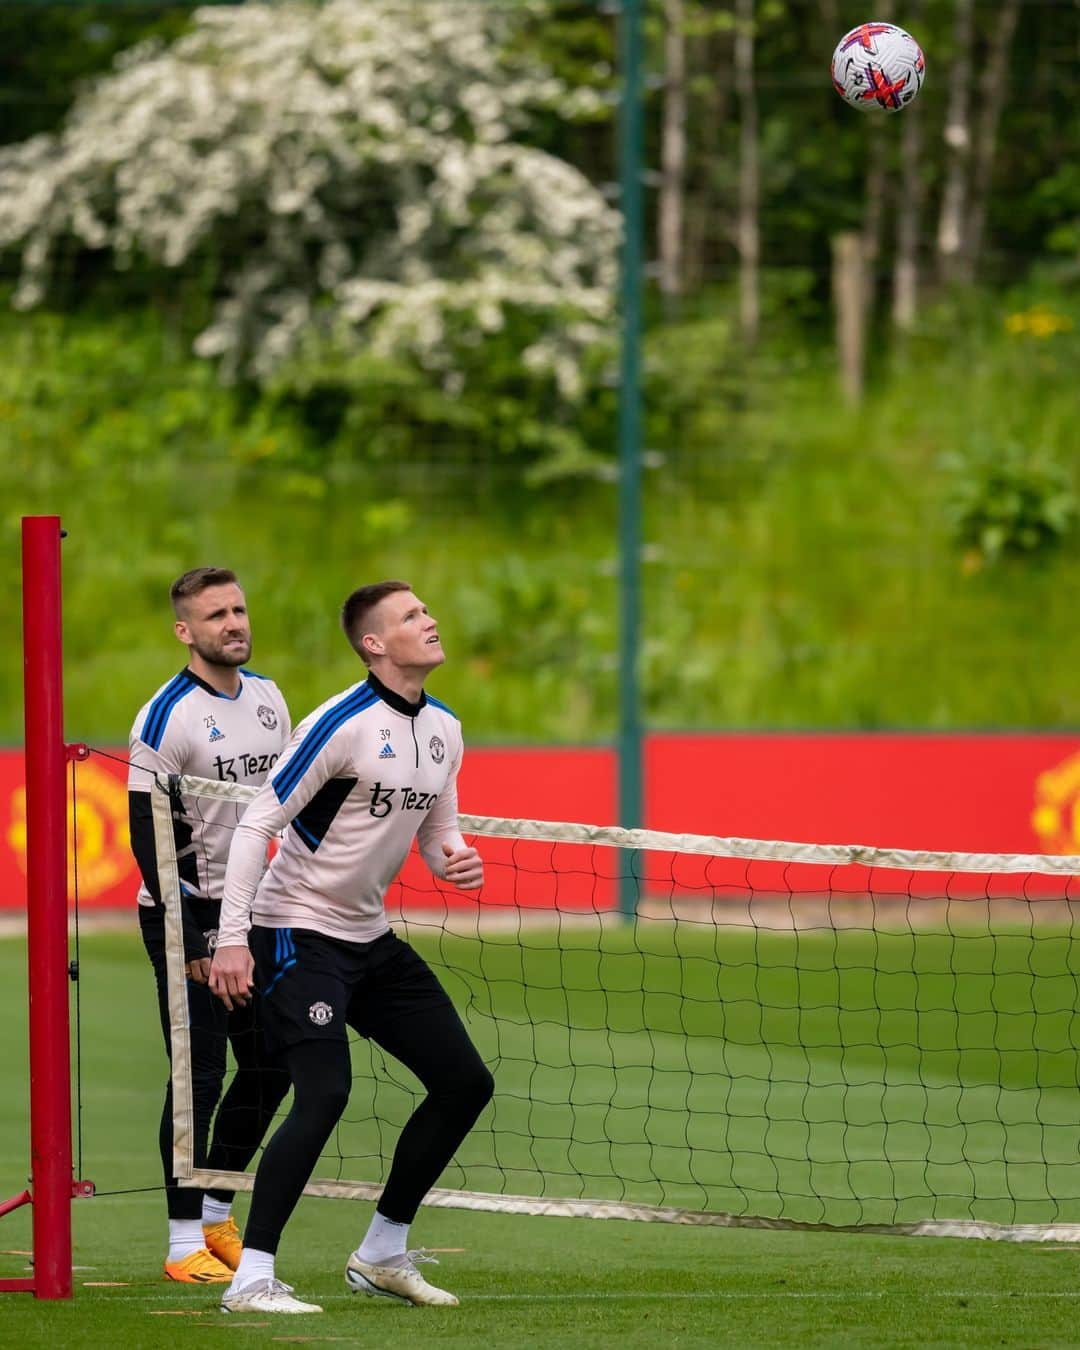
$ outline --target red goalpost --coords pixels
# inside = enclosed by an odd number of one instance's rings
[[[29,1203],[32,1207],[33,1273],[28,1277],[0,1279],[0,1291],[30,1292],[42,1300],[72,1297],[71,1202],[75,1196],[93,1194],[92,1184],[73,1179],[72,1150],[69,981],[76,973],[69,967],[67,923],[67,834],[66,763],[81,756],[82,748],[65,745],[63,725],[61,594],[61,524],[58,516],[30,516],[22,519],[22,571],[27,878],[27,932],[29,1011],[30,1116],[30,1187],[0,1205],[0,1216]]]

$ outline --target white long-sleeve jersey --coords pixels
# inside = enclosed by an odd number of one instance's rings
[[[218,945],[244,945],[250,925],[305,928],[345,941],[370,942],[389,930],[383,898],[417,837],[425,862],[437,876],[445,875],[443,841],[458,849],[464,843],[458,827],[457,780],[463,746],[460,722],[446,706],[423,694],[418,704],[410,704],[372,676],[324,703],[301,721],[272,774],[249,805],[233,839],[226,871]],[[263,869],[270,838],[284,829],[283,843],[264,874]]]
[[[144,874],[157,868],[149,804],[156,775],[183,774],[255,786],[262,786],[290,737],[290,719],[285,699],[274,682],[251,671],[240,669],[240,689],[233,698],[217,690],[186,668],[157,691],[137,714],[129,739],[129,793],[145,795],[146,807],[138,811],[131,841]],[[208,798],[183,799],[183,814],[174,821],[180,880],[184,894],[201,899],[220,900],[231,836],[243,809],[232,803]],[[144,879],[137,898],[140,905],[153,905],[157,890],[156,877],[151,875],[152,890]],[[136,838],[136,828],[146,837]]]

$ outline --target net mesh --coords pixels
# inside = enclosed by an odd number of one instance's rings
[[[496,1095],[427,1203],[510,1210],[769,1226],[810,1226],[1022,1238],[1080,1237],[1080,1017],[1076,858],[947,854],[668,835],[566,824],[462,817],[461,827],[485,855],[486,886],[474,896],[443,885],[413,855],[387,897],[388,917],[442,980],[496,1079]],[[401,1127],[421,1097],[417,1081],[376,1046],[356,1037],[351,1101],[308,1190],[317,1194],[378,1195]],[[251,1180],[193,1169],[186,1144],[183,1027],[173,1029],[178,1162],[187,1154],[190,1183]],[[245,802],[252,790],[187,777],[178,781],[188,811],[211,799]],[[168,802],[165,790],[156,792],[163,889],[168,904]],[[184,1016],[182,956],[173,955],[174,1019]],[[634,915],[622,913],[627,879],[634,896]]]

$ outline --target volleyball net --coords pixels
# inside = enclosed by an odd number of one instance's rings
[[[496,1078],[496,1096],[426,1203],[507,1212],[629,1218],[733,1226],[802,1227],[1039,1240],[1080,1238],[1080,1006],[1076,858],[911,851],[678,835],[562,823],[463,817],[460,826],[485,856],[486,885],[472,896],[437,881],[413,855],[387,897],[388,918],[437,971]],[[401,1127],[421,1098],[419,1083],[375,1045],[356,1037],[350,1105],[308,1188],[312,1194],[377,1198]],[[206,1171],[192,1155],[190,1063],[184,1053],[186,995],[171,801],[196,815],[208,800],[233,802],[237,821],[254,789],[185,777],[154,785],[156,836],[170,943],[176,1161],[189,1185],[250,1187],[247,1175]]]

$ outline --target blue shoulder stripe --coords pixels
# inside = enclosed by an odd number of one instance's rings
[[[433,706],[447,713],[456,720],[460,720],[451,708],[443,702],[427,694],[427,702]]]
[[[250,678],[266,681],[270,681],[271,677],[242,667],[240,670],[241,675]]]
[[[142,730],[141,739],[152,749],[156,751],[160,748],[171,712],[179,701],[187,694],[197,687],[186,670],[181,672],[165,687],[152,703]]]
[[[152,725],[161,712],[164,706],[183,688],[186,681],[186,671],[182,671],[169,682],[152,701],[143,726],[143,739],[147,738],[146,733],[152,731]]]
[[[308,731],[292,756],[271,780],[279,802],[283,804],[291,794],[327,742],[338,729],[353,717],[377,701],[377,696],[365,683],[346,698],[326,711]]]

